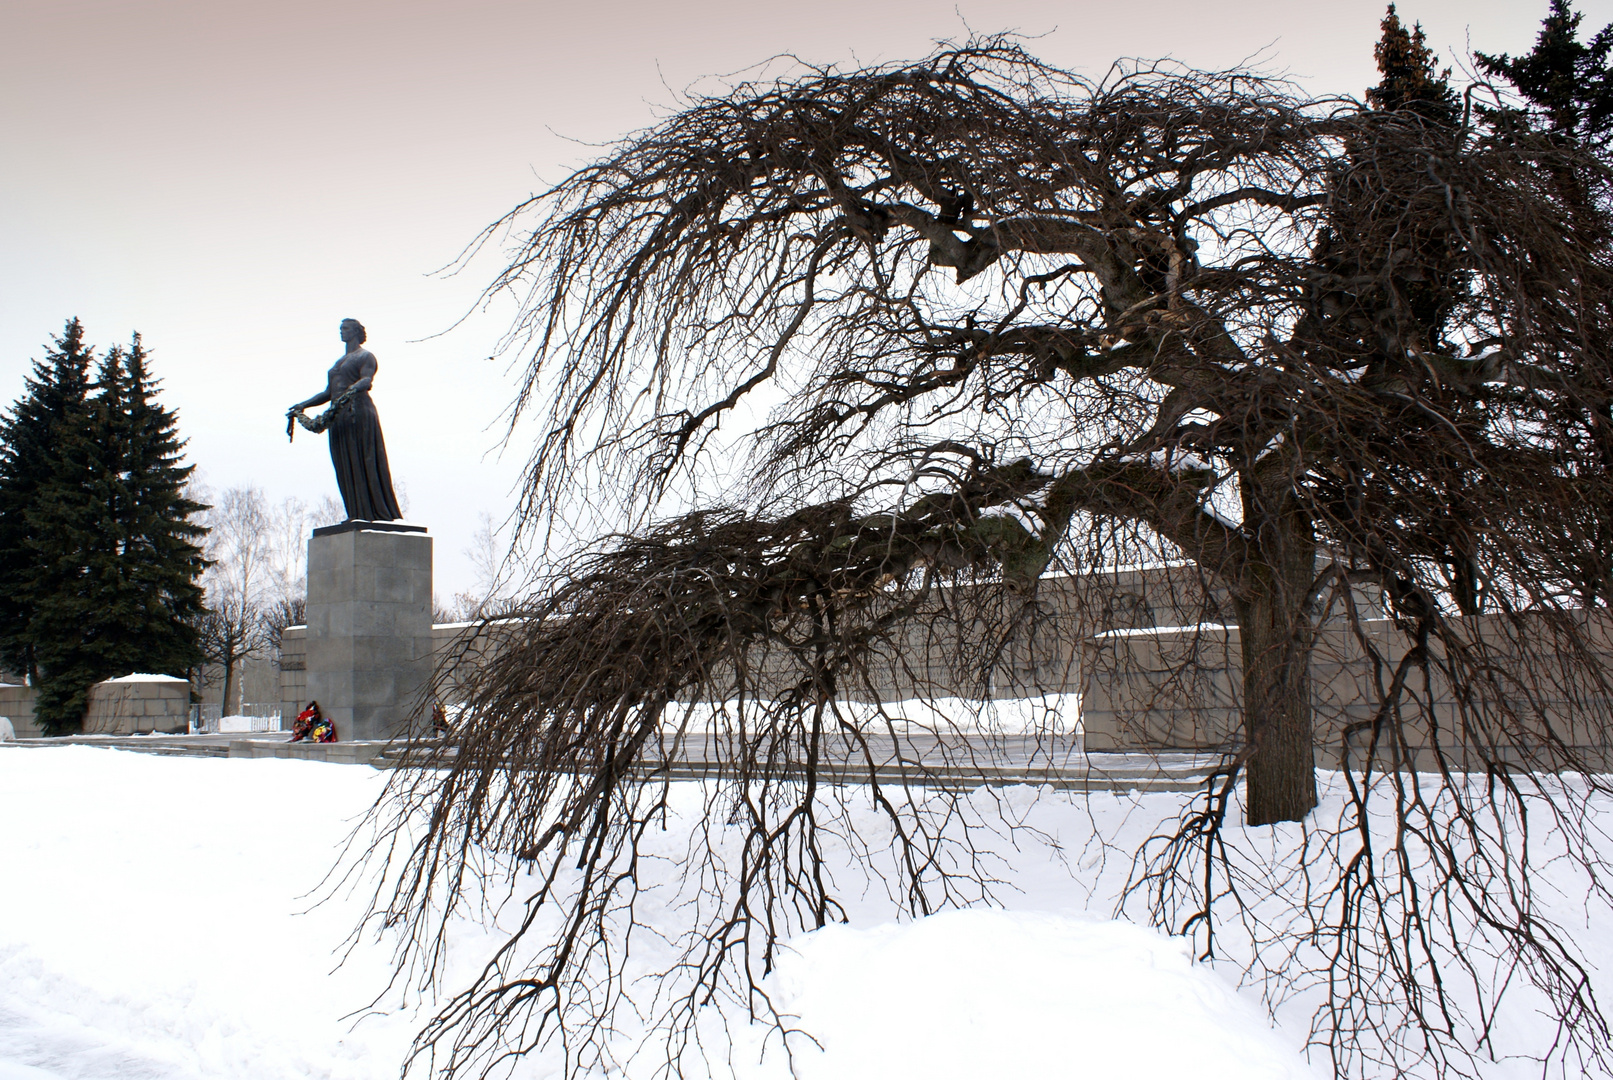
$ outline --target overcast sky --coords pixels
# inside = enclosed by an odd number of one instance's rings
[[[497,268],[488,260],[451,279],[436,275],[486,223],[595,154],[591,147],[649,124],[695,82],[789,52],[813,62],[867,63],[923,56],[934,39],[1009,28],[1041,37],[1030,46],[1046,60],[1099,76],[1117,56],[1170,57],[1201,67],[1229,67],[1251,56],[1318,93],[1361,93],[1374,79],[1372,51],[1384,5],[1376,0],[1094,3],[1083,0],[822,0],[812,3],[412,0],[0,0],[0,404],[20,396],[26,366],[73,315],[101,347],[141,331],[197,464],[212,488],[257,484],[275,498],[337,494],[323,438],[284,439],[284,409],[323,388],[324,372],[342,352],[336,328],[344,316],[363,320],[380,363],[374,395],[409,515],[436,536],[437,592],[445,599],[473,583],[465,551],[480,513],[508,514],[526,448],[520,436],[500,455],[500,416],[512,393],[507,360],[488,359],[511,311],[480,313],[447,334]],[[1527,52],[1548,5],[1544,0],[1409,0],[1398,7],[1456,65],[1469,50]],[[1613,20],[1613,0],[1581,1],[1590,31]]]

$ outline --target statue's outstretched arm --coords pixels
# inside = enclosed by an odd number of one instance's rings
[[[307,409],[330,401],[330,395],[328,389],[304,401],[295,405],[288,409],[288,416],[293,413]]]

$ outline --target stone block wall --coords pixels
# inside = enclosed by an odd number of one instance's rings
[[[1530,764],[1548,764],[1571,756],[1600,769],[1613,768],[1613,733],[1607,691],[1583,663],[1564,660],[1586,646],[1613,669],[1613,622],[1606,618],[1580,617],[1573,629],[1544,617],[1526,615],[1519,623],[1494,615],[1462,620],[1459,629],[1470,648],[1457,667],[1468,672],[1460,696],[1438,666],[1444,655],[1436,653],[1426,685],[1418,673],[1402,696],[1398,724],[1413,768],[1434,768],[1436,743],[1453,765],[1478,768],[1487,760],[1518,760],[1517,744],[1541,748]],[[1240,634],[1234,626],[1159,627],[1094,635],[1084,643],[1080,695],[1085,744],[1088,751],[1158,749],[1225,750],[1243,744]],[[1411,645],[1388,619],[1371,619],[1354,628],[1335,623],[1319,632],[1310,669],[1318,764],[1335,767],[1345,759],[1360,762],[1382,699],[1379,686],[1387,684]]]
[[[188,727],[191,686],[187,680],[163,675],[136,674],[95,684],[90,690],[83,730],[86,734],[184,733]],[[25,685],[0,684],[0,714],[10,717],[19,738],[43,737],[34,716],[35,689]]]
[[[982,640],[981,627],[1005,618],[998,605],[1021,603],[994,590],[944,589],[938,605],[951,614],[938,620],[910,620],[874,651],[865,674],[842,682],[843,691],[851,700],[889,702],[927,696],[984,696],[999,699],[1075,692],[1081,682],[1081,642],[1099,629],[1116,626],[1152,626],[1162,619],[1177,624],[1220,611],[1225,600],[1205,588],[1196,568],[1184,564],[1087,577],[1050,577],[1041,582],[1034,602],[1013,616],[1020,624],[1015,641],[1002,653],[994,640]],[[435,688],[446,704],[454,704],[465,675],[498,651],[503,636],[519,627],[511,622],[437,624],[431,629]],[[309,701],[306,627],[289,627],[283,634],[280,661],[280,699],[287,724]],[[800,676],[783,649],[766,659],[757,680],[763,694],[779,691]]]
[[[839,692],[851,701],[888,703],[932,696],[998,700],[1075,693],[1080,683],[1081,642],[1096,632],[1116,627],[1146,627],[1202,621],[1223,611],[1224,598],[1205,586],[1195,567],[1182,565],[1086,576],[1051,576],[1040,580],[1033,596],[1021,596],[993,586],[942,586],[927,600],[922,614],[897,624],[873,645],[862,669],[839,677]],[[752,658],[751,692],[769,697],[804,677],[798,657],[781,647]]]
[[[34,688],[23,684],[0,684],[0,714],[8,717],[12,723],[18,738],[35,738],[43,735],[34,718],[34,703],[38,693]]]
[[[1149,748],[1220,750],[1233,745],[1238,739],[1241,698],[1241,665],[1238,630],[1219,623],[1186,627],[1178,626],[1105,631],[1084,639],[1079,688],[1085,749],[1096,752]]]
[[[129,734],[155,732],[182,733],[188,729],[190,686],[188,680],[162,675],[136,674],[102,682],[92,686],[83,731],[88,734]]]
[[[482,665],[488,657],[498,652],[507,635],[519,630],[520,620],[495,620],[487,626],[476,621],[433,625],[434,695],[443,705],[451,705],[464,699],[460,689],[468,676]]]
[[[1225,598],[1204,587],[1193,567],[1163,567],[1088,578],[1048,578],[1020,614],[1015,636],[1001,649],[983,641],[977,627],[1002,615],[979,606],[1000,601],[958,590],[943,597],[944,616],[901,626],[880,646],[862,677],[842,679],[840,690],[849,700],[890,702],[917,697],[1019,698],[1051,694],[1078,695],[1087,751],[1228,750],[1242,745],[1242,662],[1238,629],[1230,624]],[[1521,741],[1535,746],[1559,741],[1582,759],[1613,766],[1611,689],[1594,685],[1560,657],[1587,643],[1613,671],[1613,619],[1582,618],[1577,641],[1568,640],[1563,624],[1537,619],[1519,624],[1488,615],[1463,628],[1478,652],[1480,709],[1465,708],[1437,674],[1430,687],[1416,687],[1407,699],[1401,722],[1417,767],[1429,766],[1436,738],[1458,764]],[[1319,763],[1336,764],[1344,753],[1343,731],[1373,721],[1380,677],[1404,656],[1408,643],[1364,590],[1354,600],[1364,619],[1353,631],[1340,620],[1321,630],[1311,664]],[[463,676],[498,651],[501,636],[520,624],[447,624],[432,628],[438,692],[451,705]],[[307,703],[301,668],[301,630],[286,633],[281,679],[288,717]],[[782,648],[764,662],[752,691],[767,696],[801,677]],[[1511,699],[1513,674],[1525,665],[1544,681],[1534,700]],[[1351,736],[1359,748],[1369,736]]]
[[[456,690],[459,682],[491,652],[496,650],[499,633],[498,626],[483,628],[477,623],[450,623],[432,625],[432,652],[435,676],[439,681],[439,691],[449,704],[457,700]],[[283,632],[279,667],[280,671],[279,694],[284,728],[289,729],[291,721],[309,703],[306,626],[292,626]]]

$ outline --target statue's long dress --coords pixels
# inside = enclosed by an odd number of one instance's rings
[[[394,491],[378,413],[368,392],[359,392],[333,420],[328,429],[330,451],[340,492],[349,519],[375,520],[396,520],[402,517]],[[330,371],[330,385],[334,396],[357,380],[357,373],[340,371],[344,365],[358,366],[355,358],[345,357]]]

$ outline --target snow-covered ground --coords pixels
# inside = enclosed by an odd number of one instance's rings
[[[0,752],[0,1080],[119,1077],[381,1078],[394,1076],[423,1013],[385,993],[390,952],[369,941],[340,958],[366,898],[354,889],[313,904],[349,830],[379,792],[384,776],[365,768],[282,760],[176,759],[84,747]],[[775,977],[778,1000],[823,1047],[798,1049],[795,1066],[802,1079],[1042,1077],[1088,1075],[1147,1077],[1308,1077],[1292,1038],[1272,1032],[1257,1006],[1216,973],[1190,963],[1180,942],[1082,910],[1067,869],[1042,858],[1025,868],[1023,910],[948,912],[911,924],[839,925],[798,939]],[[736,1059],[741,1076],[789,1076],[776,1048],[762,1062]],[[485,958],[484,930],[465,926],[464,968]],[[545,1076],[542,1061],[522,1071]]]
[[[366,883],[334,890],[325,882],[345,839],[381,790],[386,776],[366,768],[298,761],[160,757],[88,747],[0,750],[0,1080],[88,1078],[393,1078],[430,1005],[388,990],[391,950],[369,937],[344,952],[368,898]],[[1152,824],[1172,813],[1182,795],[1064,797],[1018,787],[985,794],[1036,825],[1004,845],[1002,908],[944,912],[916,922],[895,922],[873,891],[851,905],[852,922],[797,937],[768,984],[774,999],[819,1045],[798,1041],[792,1068],[799,1080],[927,1080],[1064,1077],[1303,1079],[1325,1074],[1300,1056],[1309,1015],[1274,1029],[1254,992],[1234,988],[1233,973],[1190,962],[1184,943],[1111,918],[1124,855],[1091,841],[1100,825],[1119,838],[1132,820]],[[765,1030],[747,1029],[736,1014],[734,1072],[745,1080],[788,1080],[792,1069]],[[447,984],[463,986],[503,931],[465,921],[453,934]],[[553,1076],[553,1062],[537,1058],[518,1067],[516,1076]],[[645,1075],[660,1057],[642,1057]],[[654,965],[653,949],[636,959]]]

